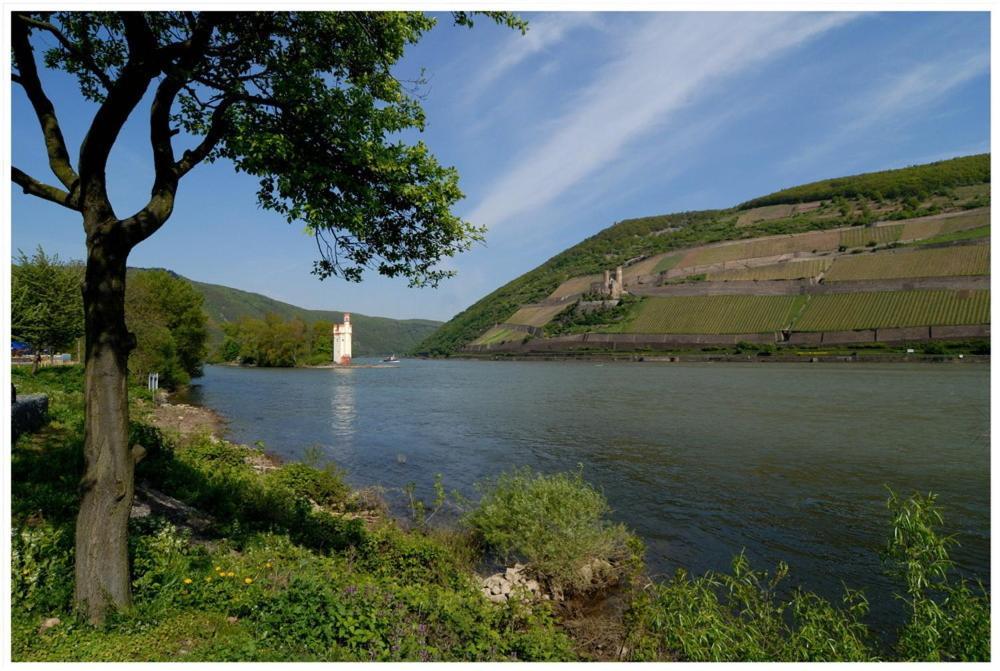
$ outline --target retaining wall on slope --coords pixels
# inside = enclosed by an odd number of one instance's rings
[[[990,336],[990,325],[966,325],[960,326],[913,327],[817,332],[792,332],[786,341],[781,333],[731,334],[620,334],[598,333],[577,334],[548,338],[536,338],[524,343],[511,342],[494,345],[470,345],[464,349],[468,352],[550,352],[586,349],[619,350],[648,349],[664,349],[676,347],[733,346],[742,342],[761,345],[778,345],[807,346],[918,342],[931,340],[981,338]]]
[[[817,284],[810,280],[774,280],[758,281],[696,282],[663,286],[643,285],[630,288],[630,292],[638,296],[699,296],[722,295],[795,295],[806,294],[813,295],[921,290],[985,290],[990,288],[990,276],[961,276],[950,277],[847,281]]]

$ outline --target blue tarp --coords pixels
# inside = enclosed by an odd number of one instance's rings
[[[22,351],[28,351],[32,348],[27,344],[22,342],[11,340],[11,352]]]

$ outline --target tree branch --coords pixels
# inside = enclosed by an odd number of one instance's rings
[[[109,208],[106,190],[106,164],[112,148],[121,130],[129,116],[141,100],[153,78],[160,72],[160,65],[155,57],[156,39],[141,12],[122,12],[129,52],[128,60],[93,119],[81,146],[79,164],[81,179],[81,198],[93,199]]]
[[[17,168],[11,166],[11,181],[19,185],[25,194],[33,195],[79,212],[79,208],[69,192],[41,182]]]
[[[23,21],[20,15],[14,15],[11,26],[13,57],[18,69],[16,81],[24,88],[39,121],[45,142],[51,170],[63,185],[72,193],[79,181],[79,176],[72,166],[58,120],[52,103],[45,93],[40,81],[36,67],[33,50],[30,44],[28,24]]]
[[[105,89],[111,89],[112,81],[104,70],[100,68],[90,55],[76,46],[69,38],[53,24],[38,20],[25,15],[18,15],[19,18],[29,25],[48,32],[57,38],[62,47],[83,64],[93,74],[100,80]]]

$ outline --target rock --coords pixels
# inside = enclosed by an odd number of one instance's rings
[[[228,616],[226,619],[228,623],[234,624],[235,623],[239,621],[239,618],[235,616]]]
[[[500,590],[502,594],[506,595],[511,592],[512,586],[510,582],[506,581],[502,581],[500,584]]]
[[[44,619],[39,628],[39,634],[43,633],[52,628],[60,624],[61,620],[55,617]]]
[[[536,593],[540,591],[540,586],[538,582],[533,579],[529,579],[525,584],[528,590],[533,593]]]
[[[505,574],[506,579],[510,581],[516,581],[521,570],[515,567],[511,567],[506,569]]]
[[[130,518],[134,519],[139,518],[145,518],[152,514],[150,506],[142,501],[134,500],[130,513]]]
[[[491,594],[488,598],[495,603],[502,603],[506,601],[506,597],[501,594]]]
[[[594,570],[590,564],[584,564],[578,571],[580,575],[584,582],[588,583],[592,582],[593,578]]]
[[[501,586],[497,583],[492,583],[489,587],[490,592],[492,595],[496,595],[501,594]]]

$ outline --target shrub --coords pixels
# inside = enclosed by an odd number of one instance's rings
[[[732,560],[732,574],[712,572],[694,579],[680,569],[671,581],[652,586],[637,596],[625,618],[631,633],[628,642],[635,660],[655,660],[676,656],[685,661],[865,661],[874,658],[868,646],[868,630],[860,620],[867,611],[867,603],[859,593],[848,591],[844,597],[844,608],[838,608],[816,595],[797,591],[787,600],[776,600],[776,588],[787,577],[788,567],[781,563],[773,575],[752,569],[742,553]]]
[[[890,491],[888,506],[893,518],[893,531],[884,553],[890,574],[904,581],[906,588],[906,595],[901,597],[909,607],[909,620],[900,632],[896,651],[902,659],[918,661],[988,661],[990,654],[990,599],[982,584],[974,591],[964,579],[952,583],[953,565],[947,549],[956,543],[953,537],[940,535],[939,528],[943,522],[934,494],[915,494],[903,501]]]
[[[299,463],[290,463],[270,472],[267,478],[272,485],[285,489],[300,498],[307,498],[323,506],[343,506],[350,494],[350,490],[343,479],[343,472],[332,464],[326,465],[322,470]]]
[[[59,612],[68,608],[73,590],[73,536],[70,530],[45,523],[11,530],[11,605],[25,611],[43,613]]]
[[[507,560],[513,557],[525,560],[532,569],[558,587],[574,590],[590,589],[592,576],[580,570],[596,560],[610,564],[614,568],[604,580],[613,581],[640,565],[642,552],[640,541],[622,525],[612,523],[607,519],[610,509],[603,494],[582,479],[582,470],[572,474],[559,473],[551,475],[535,473],[526,467],[499,476],[496,480],[482,484],[482,500],[464,519],[488,547]]]

